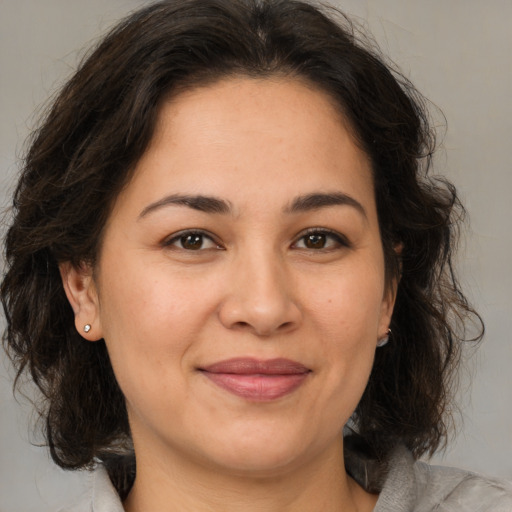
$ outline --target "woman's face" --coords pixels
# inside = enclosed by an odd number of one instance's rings
[[[378,338],[385,335],[393,308],[393,295],[385,286],[384,263],[370,165],[365,154],[356,146],[341,117],[325,94],[294,80],[233,78],[177,96],[162,107],[153,141],[135,169],[134,177],[118,198],[106,228],[94,278],[84,277],[81,290],[68,276],[68,293],[74,302],[78,329],[90,322],[89,341],[104,337],[118,382],[125,396],[137,455],[141,457],[176,457],[234,471],[275,472],[327,454],[339,446],[340,432],[359,401],[369,377]]]

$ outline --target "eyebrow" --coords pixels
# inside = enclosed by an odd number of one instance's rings
[[[197,195],[193,195],[171,194],[145,207],[137,217],[141,219],[156,210],[169,206],[184,206],[201,212],[219,214],[229,214],[234,211],[230,202],[213,196]],[[316,192],[296,197],[289,205],[284,208],[284,213],[290,214],[310,211],[332,206],[350,206],[354,208],[367,218],[366,212],[362,204],[352,197],[341,192],[323,193]]]
[[[368,217],[365,210],[361,203],[349,195],[339,192],[333,192],[331,193],[313,193],[300,196],[294,199],[292,203],[284,209],[286,213],[297,213],[310,211],[332,206],[346,205],[354,208],[366,218]]]
[[[189,208],[207,213],[226,214],[230,213],[232,210],[231,204],[229,202],[222,199],[210,196],[198,195],[190,195],[172,194],[146,206],[139,215],[139,220],[150,213],[161,208],[174,205],[179,206],[185,206]]]

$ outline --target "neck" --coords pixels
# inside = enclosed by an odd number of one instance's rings
[[[137,475],[132,489],[124,504],[125,512],[143,512],[149,510],[158,510],[162,512],[192,511],[197,512],[222,510],[226,512],[283,512],[303,510],[330,512],[368,512],[373,510],[377,497],[367,493],[346,474],[343,461],[343,441],[341,435],[330,448],[312,460],[301,461],[289,467],[267,472],[254,473],[231,471],[196,461],[191,461],[175,453],[166,459],[151,457],[151,450],[144,449],[142,456],[137,456]]]

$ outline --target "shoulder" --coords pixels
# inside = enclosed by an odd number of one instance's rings
[[[414,461],[413,456],[403,447],[399,447],[394,453],[389,463],[388,474],[374,512],[402,511],[433,512],[512,512],[512,483],[487,477],[459,469],[439,466],[432,466],[422,462]]]
[[[80,502],[76,503],[69,507],[59,510],[59,512],[124,512],[121,501],[110,480],[106,471],[102,466],[98,466],[92,473],[92,480],[89,491],[83,496]]]

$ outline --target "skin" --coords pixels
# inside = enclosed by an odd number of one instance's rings
[[[394,304],[394,286],[387,287],[370,164],[328,96],[297,80],[233,78],[178,95],[163,105],[152,142],[137,166],[132,180],[118,197],[106,228],[97,268],[61,266],[64,286],[75,313],[77,330],[91,343],[104,337],[118,382],[125,395],[137,460],[137,478],[125,505],[126,511],[203,511],[373,510],[377,497],[364,492],[344,471],[342,429],[359,402],[371,372],[377,340],[386,335]],[[275,400],[260,402],[234,395],[211,382],[197,368],[233,357],[286,358],[301,363],[311,371],[296,390]],[[230,212],[207,212],[168,200],[176,195],[217,197],[229,207]],[[349,197],[348,203],[291,208],[296,198],[319,193]],[[189,229],[206,232],[192,250],[181,232]],[[314,228],[313,239],[304,238],[309,228]],[[85,324],[93,326],[87,334],[82,330]]]

